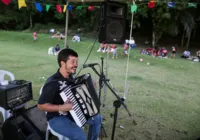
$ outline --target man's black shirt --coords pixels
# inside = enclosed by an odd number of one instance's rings
[[[47,80],[44,86],[43,87],[42,92],[39,99],[38,104],[43,104],[48,103],[53,104],[60,105],[64,103],[60,95],[61,91],[66,87],[71,84],[72,84],[72,80],[64,78],[58,70],[57,72],[47,79]],[[59,112],[47,112],[46,116],[48,121],[54,117],[57,116],[61,115],[60,114]]]

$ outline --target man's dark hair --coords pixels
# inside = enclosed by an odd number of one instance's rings
[[[74,50],[66,48],[65,48],[61,50],[58,55],[57,60],[60,68],[61,66],[61,61],[67,62],[66,61],[68,60],[69,56],[73,56],[78,57],[77,51],[76,53]]]

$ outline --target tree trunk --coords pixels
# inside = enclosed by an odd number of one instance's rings
[[[152,36],[152,47],[154,48],[155,47],[156,39],[155,31],[153,31]]]
[[[183,31],[181,43],[181,48],[183,48],[184,44],[185,32],[186,32],[184,27]]]
[[[196,33],[197,28],[195,27],[193,34],[193,39],[195,39]]]
[[[33,26],[32,21],[32,16],[30,11],[29,17],[30,23],[30,28],[29,26],[30,30]]]
[[[189,47],[189,44],[190,42],[192,29],[190,29],[187,40],[186,49],[190,48]]]

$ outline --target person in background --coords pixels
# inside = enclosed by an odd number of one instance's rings
[[[200,60],[200,51],[199,49],[196,53],[197,58]]]
[[[128,54],[129,44],[127,43],[125,43],[123,47],[123,53],[126,57]]]
[[[107,48],[108,48],[108,44],[104,43],[106,42],[104,40],[100,45],[98,50],[96,51],[99,52],[104,52],[102,53],[106,52]]]
[[[59,40],[61,40],[65,38],[65,36],[61,33],[59,36]]]
[[[78,35],[74,35],[72,39],[73,42],[80,42],[80,35],[76,34]]]
[[[115,44],[111,44],[110,47],[110,52],[112,52],[113,56],[112,55],[112,59],[116,59],[117,57],[117,48]]]
[[[164,46],[162,49],[162,54],[161,52],[162,57],[167,57],[167,50]]]
[[[134,38],[132,37],[130,41],[129,42],[131,49],[134,49],[136,46]]]
[[[174,46],[172,46],[172,53],[171,58],[174,59],[175,59],[176,55],[176,45]]]
[[[33,40],[36,41],[37,39],[37,33],[35,31],[33,34]]]
[[[49,30],[50,35],[49,38],[51,38],[55,31],[56,30],[52,28],[52,29]]]
[[[152,55],[153,49],[152,47],[148,47],[147,49],[146,47],[146,51],[148,55]]]
[[[190,53],[191,54],[189,50],[188,49],[184,51],[182,56],[180,57],[185,58],[186,58],[186,59],[190,57]]]
[[[60,51],[61,50],[59,44],[57,44],[54,49],[54,55],[58,55],[58,54]]]

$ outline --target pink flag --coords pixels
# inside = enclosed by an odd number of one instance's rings
[[[60,5],[56,5],[56,8],[59,13],[62,13],[62,9]]]
[[[10,0],[2,0],[2,2],[6,5],[8,5],[10,2]]]

